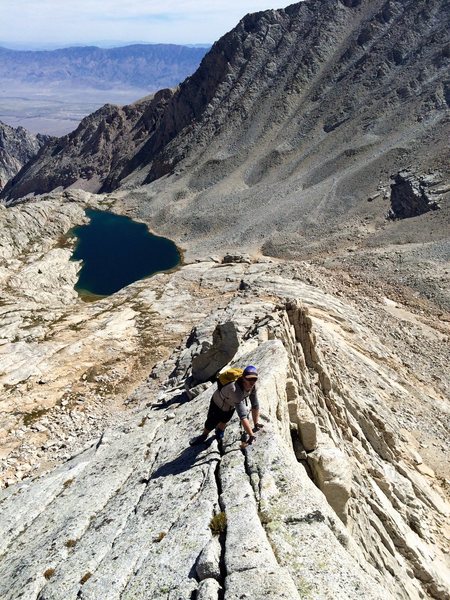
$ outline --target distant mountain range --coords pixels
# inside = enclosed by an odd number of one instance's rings
[[[144,40],[130,40],[126,41],[122,40],[93,40],[89,42],[72,42],[61,44],[62,43],[40,42],[9,42],[0,40],[0,47],[18,51],[50,51],[74,47],[80,47],[93,46],[101,48],[108,48],[108,49],[127,46],[138,45],[157,45],[157,43],[142,41]],[[195,44],[181,44],[185,47],[205,48],[208,49],[211,47],[211,43],[197,43]]]
[[[107,89],[117,86],[125,86],[145,88],[152,92],[165,87],[173,87],[196,70],[208,48],[202,47],[192,47],[169,44],[137,44],[107,49],[93,46],[85,47],[74,47],[48,51],[23,51],[0,48],[0,83],[13,82],[42,87],[49,86],[53,88],[63,87],[69,85],[99,89]]]

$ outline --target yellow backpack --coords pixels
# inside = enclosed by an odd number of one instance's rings
[[[217,378],[218,386],[219,390],[226,385],[239,379],[243,374],[244,370],[240,368],[230,368],[223,372],[218,374]]]

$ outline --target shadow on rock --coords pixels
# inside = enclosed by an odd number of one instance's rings
[[[176,404],[179,406],[189,401],[189,397],[187,396],[186,392],[182,392],[166,401],[160,402],[156,404],[151,404],[150,406],[152,410],[163,410]]]
[[[206,457],[199,457],[200,454],[206,449],[210,447],[215,438],[212,436],[203,444],[192,447],[190,446],[184,449],[181,454],[171,461],[160,466],[152,475],[150,479],[154,479],[182,473],[194,467],[198,467],[205,464],[210,464],[220,459],[214,454],[213,456],[209,455]],[[200,459],[198,458],[205,459],[200,462],[196,462]]]

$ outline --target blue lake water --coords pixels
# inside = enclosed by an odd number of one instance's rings
[[[145,224],[135,222],[129,218],[103,211],[87,210],[86,214],[91,219],[89,224],[77,227],[72,230],[78,240],[72,259],[84,261],[75,289],[82,295],[107,296],[134,282],[159,272],[171,269],[180,264],[180,254],[175,244],[170,240],[150,234]]]

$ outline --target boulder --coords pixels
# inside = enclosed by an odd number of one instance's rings
[[[251,264],[251,259],[249,255],[245,254],[233,254],[229,253],[225,255],[224,256],[222,260],[222,264],[243,263],[246,264]]]
[[[391,186],[391,207],[389,215],[391,219],[401,219],[414,217],[439,208],[437,198],[432,198],[432,192],[429,188],[433,184],[433,180],[417,177],[412,173],[408,171],[401,171],[393,177],[394,182]]]
[[[215,579],[209,578],[200,582],[197,595],[197,600],[218,600],[219,596],[219,592],[221,589],[220,585]]]
[[[192,360],[192,376],[195,381],[199,383],[205,382],[217,374],[216,373],[232,360],[238,349],[239,345],[239,341],[235,324],[231,320],[217,325],[213,333],[213,343],[207,350],[195,356]]]
[[[347,522],[347,503],[350,497],[351,493],[352,473],[350,464],[345,454],[337,448],[329,447],[331,448],[320,448],[308,456],[308,462],[313,472],[315,481],[340,519],[345,523]]]
[[[300,439],[304,448],[308,452],[316,449],[318,442],[318,427],[312,411],[305,405],[297,408],[297,419],[298,431]]]
[[[289,414],[291,423],[297,427],[299,437],[304,449],[308,452],[315,450],[318,443],[318,427],[314,415],[309,407],[305,404],[300,405],[293,401],[288,402]],[[289,384],[287,387],[288,396],[289,398]]]
[[[220,561],[221,547],[217,537],[213,537],[207,544],[199,556],[196,566],[197,577],[201,580],[211,579],[220,580],[221,575],[220,572]]]
[[[206,382],[199,384],[191,388],[187,388],[186,391],[187,397],[188,395],[189,400],[191,400],[199,395],[205,391],[210,387],[211,383],[209,382]]]

